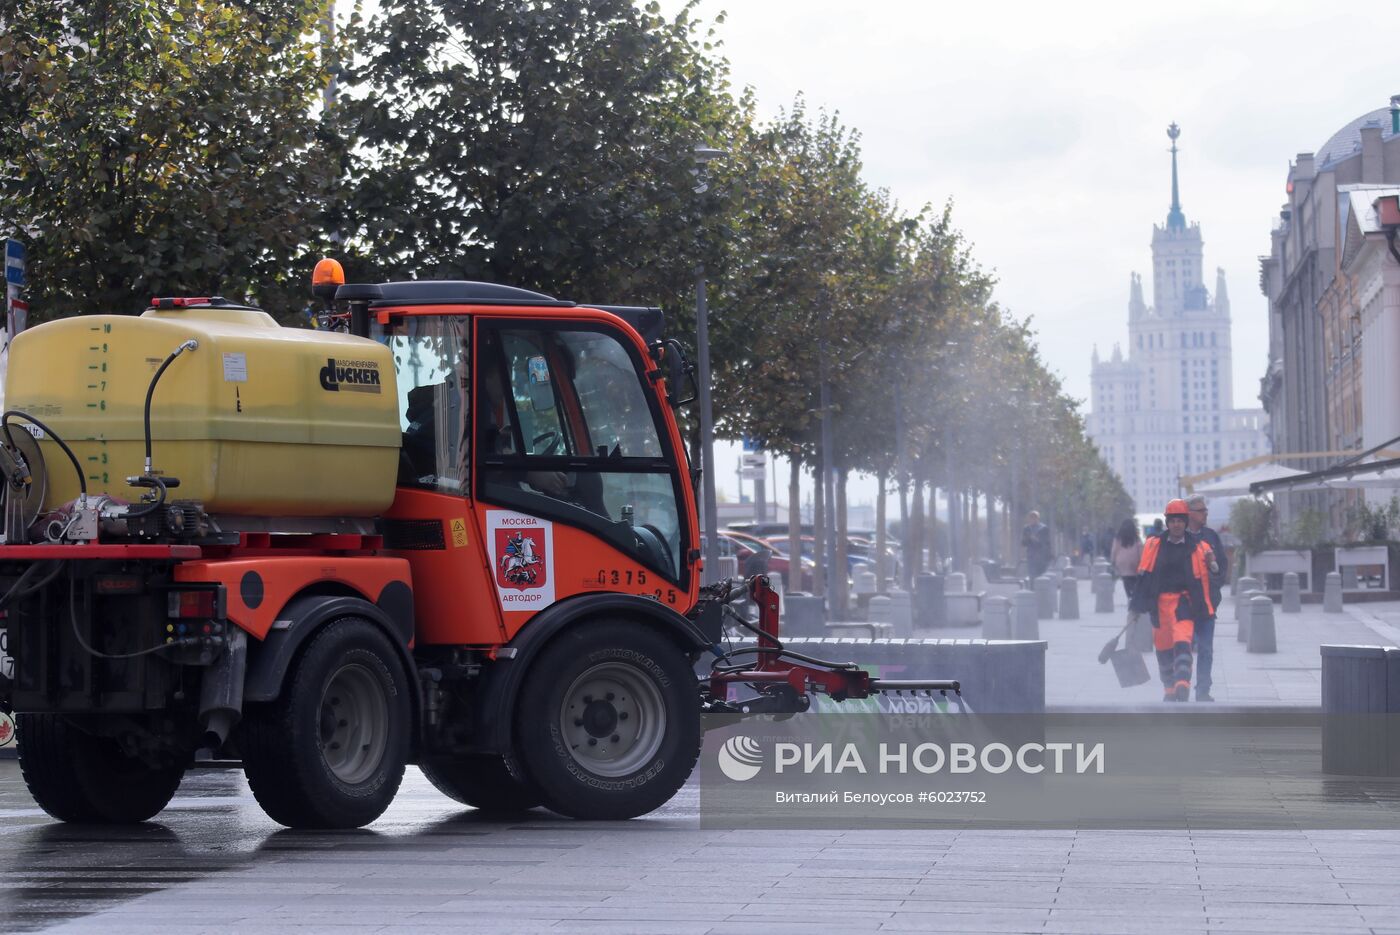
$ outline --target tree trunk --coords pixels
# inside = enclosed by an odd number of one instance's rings
[[[968,545],[969,573],[971,563],[977,561],[983,554],[981,547],[981,533],[979,525],[978,495],[973,491],[968,498]]]
[[[847,529],[847,488],[848,470],[843,466],[837,472],[834,494],[835,498],[834,508],[835,512],[835,567],[832,572],[836,577],[836,601],[840,615],[837,619],[845,619],[850,603],[850,595]]]
[[[892,570],[887,567],[886,551],[888,539],[886,525],[887,493],[886,489],[887,473],[883,468],[877,474],[876,529],[876,557],[875,570],[877,577],[877,591],[883,593],[888,589],[886,580]]]
[[[790,471],[788,501],[788,544],[789,566],[787,586],[789,592],[803,590],[802,573],[801,513],[800,483],[801,475],[801,465],[800,454],[795,451],[790,453]]]
[[[813,472],[815,492],[814,497],[813,526],[814,592],[817,596],[826,594],[825,539],[826,526],[825,499],[825,487],[822,461],[819,454],[815,461],[816,465]]]
[[[925,532],[923,486],[921,479],[914,479],[913,484],[913,499],[910,522],[910,540],[911,554],[908,561],[911,575],[916,575],[924,570],[924,542]]]

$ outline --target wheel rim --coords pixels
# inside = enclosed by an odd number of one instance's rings
[[[387,748],[388,700],[384,687],[370,670],[360,664],[349,664],[341,667],[329,681],[321,701],[319,733],[322,755],[331,772],[342,782],[353,785],[363,782],[377,770]]]
[[[603,663],[589,668],[577,677],[565,692],[560,711],[560,729],[573,759],[592,773],[607,777],[625,776],[642,768],[654,757],[661,746],[666,730],[666,708],[660,692],[654,681],[632,666],[616,663]]]

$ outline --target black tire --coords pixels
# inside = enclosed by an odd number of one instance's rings
[[[544,805],[561,814],[579,819],[622,820],[648,813],[666,803],[689,777],[699,756],[701,730],[696,677],[680,647],[643,623],[602,622],[577,625],[554,638],[530,668],[513,725],[523,772],[539,791]]]
[[[412,707],[407,676],[393,645],[379,628],[363,618],[347,617],[330,622],[309,639],[285,677],[282,696],[275,702],[249,706],[240,728],[245,771],[254,796],[270,818],[295,828],[339,829],[360,827],[377,819],[392,801],[402,780],[409,749]]]
[[[144,822],[162,811],[176,792],[184,773],[184,766],[155,766],[125,754],[115,740],[87,733],[66,717],[51,713],[22,713],[16,716],[18,753],[22,775],[31,795],[44,811],[61,822],[119,824]]]
[[[493,813],[518,813],[532,809],[542,804],[538,791],[512,773],[502,757],[483,754],[477,755],[424,757],[419,764],[420,769],[432,785],[449,798],[482,811]]]

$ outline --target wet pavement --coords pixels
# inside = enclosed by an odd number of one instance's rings
[[[5,877],[0,882],[0,930],[9,932],[172,933],[607,933],[805,933],[834,926],[844,931],[1099,933],[1400,933],[1400,833],[1364,831],[1194,832],[1024,831],[712,831],[699,828],[697,792],[689,786],[665,809],[647,818],[616,824],[572,822],[541,812],[511,822],[489,821],[439,795],[412,769],[394,806],[378,823],[359,832],[315,833],[282,830],[261,815],[238,771],[193,771],[159,821],[124,830],[52,824],[29,800],[13,761],[0,762],[0,833]]]
[[[370,828],[355,832],[315,833],[284,830],[262,815],[238,770],[193,770],[159,820],[123,830],[52,823],[30,800],[13,759],[0,762],[0,932],[175,933],[566,933],[809,933],[815,930],[980,933],[1355,933],[1400,935],[1400,831],[955,831],[730,831],[701,829],[694,784],[652,816],[624,823],[573,822],[540,811],[512,821],[488,820],[440,795],[412,768],[393,807]],[[1371,605],[1338,617],[1313,610],[1279,619],[1280,654],[1250,657],[1234,640],[1233,624],[1221,622],[1217,694],[1233,704],[1318,704],[1320,642],[1393,643],[1400,634],[1400,606]],[[1153,700],[1152,685],[1124,691],[1095,657],[1121,613],[1115,614],[1041,623],[1049,648],[1051,705],[1122,706]]]

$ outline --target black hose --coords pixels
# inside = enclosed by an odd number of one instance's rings
[[[83,638],[78,621],[77,608],[76,577],[70,571],[69,580],[69,616],[74,637],[79,646],[94,657],[112,660],[121,660],[137,658],[159,652],[172,645],[167,643],[158,644],[144,649],[126,653],[105,653],[93,647]],[[181,638],[180,643],[188,642],[187,638]]]
[[[157,498],[139,507],[133,508],[126,513],[126,519],[138,518],[151,514],[164,505],[167,497],[167,488],[162,478],[153,475],[133,480],[147,480],[152,483],[141,485],[153,487],[157,492]]]
[[[0,597],[0,609],[6,608],[12,600],[30,592],[21,590],[31,576],[37,573],[43,564],[35,562],[28,567],[5,594]]]
[[[47,434],[62,450],[70,460],[77,474],[80,490],[85,499],[87,492],[86,477],[76,455],[57,433],[35,417],[21,410],[7,410],[0,417],[0,429],[4,433],[7,445],[12,449],[17,450],[12,438],[9,421],[12,416],[22,418],[36,426]]]
[[[145,468],[148,474],[151,470],[152,453],[151,408],[153,396],[157,384],[166,370],[177,357],[186,350],[194,350],[197,346],[197,342],[191,339],[184,342],[168,355],[158,368],[148,386],[144,404],[143,423],[145,450]]]

